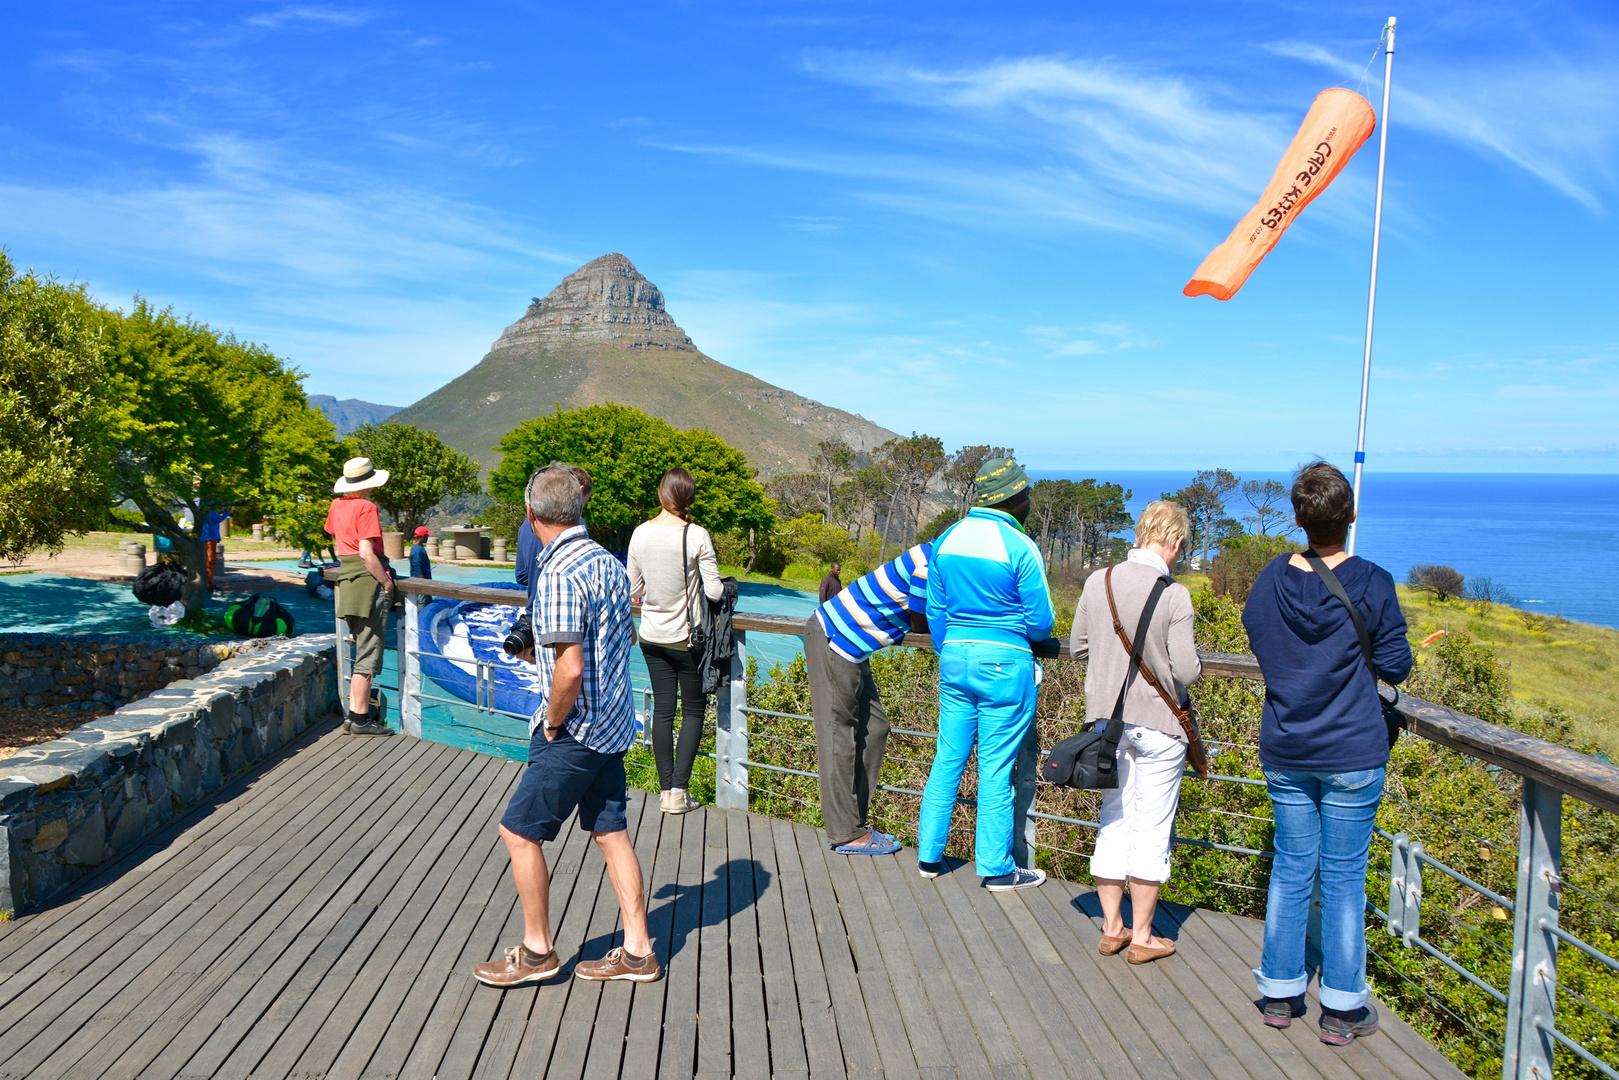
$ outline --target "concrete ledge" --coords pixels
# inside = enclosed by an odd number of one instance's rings
[[[273,752],[339,705],[334,635],[314,635],[273,642],[259,652],[222,661],[207,674],[179,680],[55,740],[24,749],[0,763],[0,909],[19,914],[34,909],[64,887],[132,847],[240,771]]]

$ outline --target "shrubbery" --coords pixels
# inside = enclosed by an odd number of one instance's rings
[[[1303,550],[1299,544],[1284,536],[1244,534],[1222,541],[1220,552],[1213,561],[1210,576],[1213,593],[1223,597],[1230,597],[1240,604],[1244,602],[1263,568],[1278,556]]]

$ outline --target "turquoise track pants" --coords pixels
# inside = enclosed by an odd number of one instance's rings
[[[994,643],[946,642],[940,654],[940,703],[939,734],[935,756],[921,802],[918,841],[918,859],[935,863],[943,857],[962,773],[976,740],[978,757],[977,817],[975,855],[977,873],[985,878],[1007,874],[1013,870],[1014,813],[1013,768],[1033,722],[1037,696],[1033,656],[1029,651]]]

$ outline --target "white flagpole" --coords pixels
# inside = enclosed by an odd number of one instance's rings
[[[1358,517],[1365,452],[1365,436],[1377,284],[1378,264],[1388,130],[1388,119],[1393,57],[1395,49],[1395,17],[1390,16],[1384,28],[1385,46],[1385,72],[1380,120],[1380,143],[1376,190],[1368,310],[1364,345],[1363,374],[1353,480],[1354,504]],[[1358,521],[1350,525],[1346,547],[1347,554],[1355,554]]]

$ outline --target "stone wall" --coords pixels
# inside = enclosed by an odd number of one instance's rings
[[[102,863],[141,845],[143,838],[193,806],[232,776],[272,753],[339,705],[334,636],[312,635],[274,643],[257,653],[225,660],[207,674],[179,680],[80,728],[63,738],[24,749],[0,762],[0,910],[27,912]]]
[[[142,697],[181,678],[197,678],[238,652],[259,647],[256,643],[233,640],[184,640],[171,635],[112,635],[0,634],[0,705],[42,707],[120,705]]]

